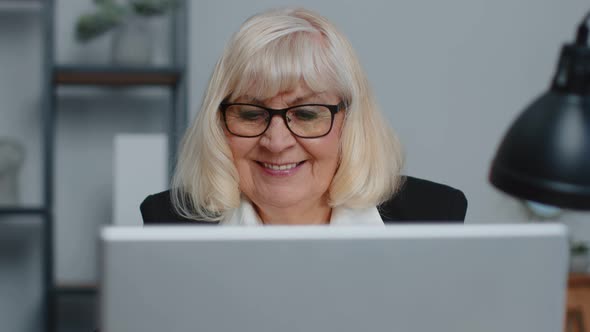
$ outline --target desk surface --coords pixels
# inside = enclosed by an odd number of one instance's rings
[[[571,273],[568,278],[567,301],[567,313],[577,313],[576,317],[579,321],[566,322],[566,331],[588,331],[588,327],[590,327],[590,274]],[[575,326],[567,326],[573,323],[575,323]]]

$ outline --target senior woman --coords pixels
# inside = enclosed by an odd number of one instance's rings
[[[400,144],[379,111],[365,75],[349,41],[324,17],[305,9],[279,9],[261,13],[245,21],[229,43],[214,70],[196,119],[184,136],[171,190],[150,196],[140,206],[145,223],[183,223],[235,225],[308,224],[350,225],[355,224],[382,225],[386,222],[420,220],[464,220],[467,203],[464,195],[458,190],[436,183],[399,175],[403,162]]]

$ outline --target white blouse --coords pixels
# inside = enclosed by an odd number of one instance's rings
[[[330,225],[337,226],[364,225],[377,225],[384,226],[384,223],[381,218],[376,207],[361,209],[356,209],[337,207],[332,210]],[[242,199],[240,205],[228,219],[222,221],[220,225],[243,226],[263,226],[263,224],[251,203],[247,199]]]

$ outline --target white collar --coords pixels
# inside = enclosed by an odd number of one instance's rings
[[[383,226],[384,224],[380,216],[376,207],[360,209],[356,209],[337,207],[332,210],[330,225],[339,226],[362,225],[378,225]],[[221,222],[222,225],[243,226],[262,226],[263,224],[253,206],[248,200],[242,199],[240,205],[229,218]]]

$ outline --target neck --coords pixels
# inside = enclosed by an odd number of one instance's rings
[[[285,207],[262,206],[254,205],[255,208],[260,218],[264,224],[270,225],[274,224],[293,225],[302,225],[329,224],[332,210],[328,204],[324,202],[319,202],[315,204],[303,204],[299,206],[284,208]]]

